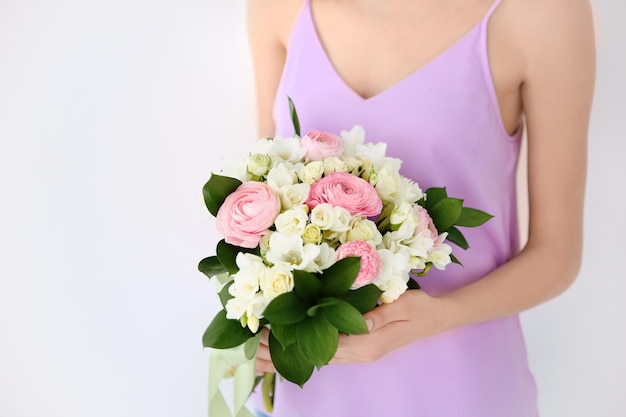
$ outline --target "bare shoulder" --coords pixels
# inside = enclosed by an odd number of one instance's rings
[[[298,14],[303,5],[305,0],[248,0],[248,19],[251,36],[255,36],[262,31],[267,35],[269,35],[286,47],[288,43],[293,25]]]
[[[591,59],[594,51],[594,35],[592,11],[589,0],[507,0],[502,3],[502,20],[505,21],[525,62],[526,70],[532,72],[534,67],[541,66],[542,62],[558,63],[561,58],[565,64],[572,55],[584,56]]]

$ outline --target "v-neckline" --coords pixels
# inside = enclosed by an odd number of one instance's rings
[[[362,95],[354,89],[338,71],[336,66],[331,60],[323,44],[316,25],[311,6],[311,1],[307,0],[305,6],[307,10],[309,24],[315,41],[326,63],[335,77],[339,80],[343,87],[347,90],[359,100],[363,102],[369,102],[383,96],[408,82],[429,67],[433,65],[468,38],[472,34],[480,29],[485,21],[491,13],[491,10],[498,1],[493,4],[485,16],[461,36],[425,63],[404,77],[393,83],[385,88],[370,96],[366,97]]]

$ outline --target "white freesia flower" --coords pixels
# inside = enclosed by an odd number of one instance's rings
[[[383,303],[389,303],[394,301],[403,293],[408,289],[407,285],[410,269],[408,256],[405,252],[394,253],[386,249],[378,250],[382,263],[382,269],[374,283],[378,288],[384,291],[380,298]]]
[[[443,242],[447,237],[448,233],[444,232],[438,236],[437,240],[434,244],[434,248],[430,251],[429,255],[429,259],[438,270],[444,270],[447,265],[451,263],[451,259],[450,255],[452,251],[451,246]]]
[[[264,234],[261,238],[259,245],[261,256],[263,256],[264,257],[269,249],[269,241],[270,237],[273,232],[269,232],[269,233]]]
[[[413,212],[413,209],[411,204],[405,201],[399,205],[395,206],[391,213],[390,217],[390,221],[392,230],[398,230],[403,223],[408,220],[410,216]]]
[[[283,264],[277,264],[263,271],[260,277],[260,288],[264,296],[268,303],[278,296],[285,293],[292,291],[294,287],[293,272]]]
[[[419,185],[415,182],[404,176],[401,178],[402,184],[401,189],[403,192],[402,199],[411,203],[415,203],[421,199],[424,195],[424,194]]]
[[[298,173],[300,180],[305,183],[311,184],[321,179],[324,172],[324,165],[323,161],[312,161],[302,166]]]
[[[263,154],[268,155],[273,144],[273,138],[264,137],[254,142],[254,143],[250,148],[250,154]]]
[[[377,164],[386,158],[386,143],[367,143],[366,145],[357,145],[357,156],[363,160],[367,160],[373,162],[371,163]]]
[[[335,250],[325,242],[318,246],[320,250],[318,256],[310,267],[308,272],[320,272],[325,269],[326,269],[335,263]]]
[[[340,135],[344,142],[344,156],[349,157],[357,157],[357,147],[363,144],[365,139],[365,133],[364,129],[360,125],[356,125],[349,131],[341,131]]]
[[[376,189],[382,200],[387,201],[391,201],[397,204],[401,204],[403,200],[402,199],[404,193],[402,189],[403,183],[400,175],[393,163],[393,158],[385,158],[386,163],[381,165],[380,169],[375,169],[375,175],[371,175],[369,181]]]
[[[240,252],[236,258],[236,263],[239,268],[239,271],[233,275],[233,283],[229,288],[229,293],[234,297],[242,299],[249,300],[259,291],[259,276],[262,270],[266,269],[267,267],[261,258],[253,254]]]
[[[283,190],[283,194],[281,200],[281,202],[283,209],[289,209],[301,206],[304,204],[308,197],[310,192],[310,184],[306,183],[300,183],[289,186],[286,186]]]
[[[268,172],[267,177],[267,184],[275,191],[281,196],[282,196],[284,189],[293,185],[297,180],[295,173],[286,165],[281,163],[276,165]]]
[[[270,248],[266,255],[266,259],[275,265],[283,263],[287,265],[289,269],[307,270],[318,256],[320,251],[319,246],[314,244],[304,244],[301,236],[295,235],[288,235],[276,232],[270,236]]]
[[[318,205],[311,210],[311,223],[316,226],[322,231],[326,230],[330,230],[337,221],[337,217],[340,212],[335,211],[333,207],[327,203],[323,203]]]
[[[299,138],[288,138],[276,137],[271,143],[268,152],[273,158],[277,158],[284,161],[296,162],[301,161],[306,153],[306,148],[301,147]]]
[[[250,180],[250,175],[247,171],[246,160],[242,158],[234,158],[225,160],[220,174],[221,175],[237,179],[243,182]]]
[[[329,157],[323,160],[324,175],[334,172],[347,172],[349,171],[348,167],[345,162],[341,159],[337,157]]]
[[[382,243],[382,236],[375,223],[372,221],[364,217],[360,217],[354,216],[350,223],[350,228],[346,235],[346,241],[361,240],[369,243],[376,247]]]
[[[304,231],[307,224],[308,216],[306,211],[303,208],[300,207],[291,209],[285,211],[278,216],[275,221],[276,231],[284,234],[296,234],[300,236]]]

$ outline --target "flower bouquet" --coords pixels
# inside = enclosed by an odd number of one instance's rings
[[[255,379],[254,360],[262,327],[269,328],[269,345],[272,361],[280,376],[302,387],[316,369],[325,366],[336,354],[339,334],[365,334],[368,330],[362,315],[382,303],[391,303],[408,289],[420,287],[411,277],[424,276],[432,266],[443,271],[450,262],[460,263],[453,253],[448,241],[466,249],[468,244],[457,226],[477,227],[492,217],[480,210],[464,207],[461,199],[448,197],[445,188],[431,188],[423,192],[417,183],[399,173],[401,161],[386,155],[385,143],[365,143],[364,129],[357,126],[339,136],[314,130],[301,137],[298,118],[293,103],[289,100],[295,138],[263,138],[254,145],[246,158],[211,175],[203,190],[206,207],[216,218],[217,229],[224,238],[217,244],[216,255],[205,258],[199,263],[199,270],[219,282],[219,297],[223,308],[212,321],[203,336],[203,346],[214,349],[211,357],[209,391],[209,415],[222,416],[231,415],[217,386],[225,375],[235,376],[235,416],[250,415],[243,405],[260,378]],[[266,406],[270,412],[273,396],[273,375],[265,375],[263,387]]]

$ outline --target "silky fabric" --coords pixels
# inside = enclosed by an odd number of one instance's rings
[[[365,128],[366,142],[387,142],[387,155],[403,159],[401,174],[417,181],[422,189],[445,186],[450,196],[464,199],[465,205],[483,210],[495,216],[479,228],[462,228],[471,248],[465,251],[453,245],[454,253],[464,266],[450,264],[445,271],[432,270],[418,281],[423,290],[433,296],[442,295],[478,280],[516,255],[519,250],[516,193],[516,172],[522,128],[509,136],[503,125],[488,61],[487,46],[487,22],[501,0],[496,1],[480,22],[432,60],[398,83],[369,98],[363,98],[349,87],[336,72],[318,36],[308,0],[306,0],[293,27],[284,69],[274,104],[276,136],[291,137],[294,133],[287,102],[290,96],[297,107],[303,134],[312,129],[323,130],[337,134],[358,124]],[[416,341],[387,355],[375,362],[328,365],[315,372],[303,388],[277,377],[273,417],[352,417],[375,416],[411,417],[534,417],[538,416],[536,386],[528,365],[526,350],[518,316],[513,316],[454,329],[432,337]],[[264,412],[260,395],[255,393],[255,405]]]

